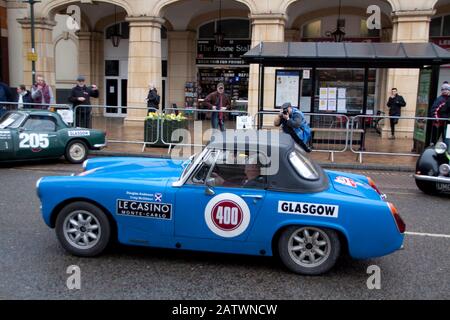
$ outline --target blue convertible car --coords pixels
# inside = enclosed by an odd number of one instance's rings
[[[253,139],[248,139],[247,133],[229,132],[224,142],[217,137],[201,152],[185,161],[137,158],[100,158],[87,160],[84,165],[85,171],[76,176],[44,177],[37,182],[37,191],[42,203],[42,213],[47,226],[54,228],[62,246],[76,256],[94,256],[100,254],[114,237],[122,244],[239,254],[278,256],[289,269],[300,274],[316,275],[329,271],[344,251],[357,260],[387,255],[401,248],[404,237],[405,225],[393,204],[385,202],[385,197],[368,177],[324,170],[316,164],[284,134],[279,135],[277,143],[268,142],[262,131],[255,132]]]

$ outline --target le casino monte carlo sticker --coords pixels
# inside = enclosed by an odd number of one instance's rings
[[[249,207],[245,201],[240,197],[234,194],[229,193],[225,193],[216,196],[209,201],[204,212],[205,221],[209,229],[215,234],[221,237],[228,238],[236,237],[245,232],[249,225],[251,216]]]

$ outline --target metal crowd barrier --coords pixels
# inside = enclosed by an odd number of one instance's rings
[[[210,126],[206,126],[208,130],[203,130],[204,128],[203,121],[210,123],[211,119],[206,119],[208,114],[211,115],[214,113],[222,113],[228,116],[235,116],[235,117],[248,115],[248,111],[230,110],[215,110],[205,109],[183,108],[165,108],[163,116],[161,119],[161,132],[162,134],[161,139],[162,143],[169,146],[168,154],[170,153],[173,146],[182,147],[204,147],[205,145],[204,141],[208,141],[208,138],[204,139],[204,134],[210,129]],[[170,141],[166,141],[165,132],[165,128],[168,128],[167,132],[171,132],[175,129],[187,129],[189,133],[190,143],[185,143],[177,141],[172,141],[171,137]],[[181,115],[186,118],[187,123],[187,127],[181,127],[177,128],[176,126],[169,129],[167,125],[164,124],[167,122],[171,124],[185,120],[171,120],[166,118],[171,115]],[[229,119],[225,121],[225,129],[230,129],[229,125],[235,121]],[[201,121],[201,133],[197,132],[195,125],[199,121]],[[200,143],[194,143],[197,139],[196,134],[201,134],[201,138]],[[194,128],[190,127],[193,122]],[[192,140],[192,132],[194,136]]]
[[[350,120],[346,115],[317,113],[304,113],[305,117],[311,128],[312,134],[312,147],[313,152],[329,153],[329,159],[334,162],[335,153],[343,153],[347,151],[349,139],[349,126]],[[258,123],[259,128],[275,129],[274,122],[273,120],[268,123],[264,121],[264,116],[278,117],[280,113],[280,110],[271,110],[269,111],[259,111],[254,117],[254,123]]]
[[[160,123],[158,119],[156,122],[156,134],[151,136],[151,140],[147,140],[147,129],[153,129],[149,128],[143,127],[141,121],[137,122],[138,126],[133,125],[133,120],[125,119],[130,110],[139,110],[139,112],[148,115],[148,108],[140,106],[118,106],[96,105],[79,105],[74,108],[73,112],[74,122],[76,126],[97,129],[106,131],[108,136],[108,143],[125,144],[135,144],[142,145],[142,152],[144,151],[147,144],[156,144],[159,139],[159,129]],[[124,121],[129,120],[127,124]],[[147,122],[143,125],[146,126]]]
[[[357,155],[358,162],[363,163],[363,154],[374,155],[412,156],[415,157],[420,157],[419,153],[414,152],[413,147],[413,137],[409,139],[398,138],[398,135],[405,132],[400,130],[402,121],[415,121],[414,126],[408,126],[413,128],[418,125],[423,127],[424,131],[427,124],[432,125],[434,121],[441,121],[448,122],[450,119],[425,117],[400,116],[368,115],[359,115],[351,118],[350,131],[350,150]],[[371,143],[366,143],[368,139],[378,138],[382,139],[382,133],[385,132],[389,135],[391,134],[390,127],[390,119],[399,119],[395,129],[397,137],[393,142],[391,145],[386,144],[382,145],[387,149],[392,148],[397,148],[397,150],[404,148],[412,151],[396,152],[390,152],[389,150],[381,151],[372,151],[366,149],[371,147]],[[361,134],[361,142],[359,150],[354,149],[353,135],[356,133]],[[401,146],[406,141],[410,142],[410,146]],[[409,134],[414,135],[414,130],[409,132]],[[388,139],[383,139],[384,143],[388,141]]]

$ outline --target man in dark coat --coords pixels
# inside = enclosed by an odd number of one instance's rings
[[[12,96],[11,91],[8,85],[2,82],[0,78],[0,118],[8,111],[7,106],[7,104],[2,104],[2,102],[11,102],[12,100]]]
[[[224,92],[224,84],[220,82],[217,86],[217,90],[206,97],[204,101],[204,104],[208,109],[220,111],[231,110],[231,102],[228,96]],[[225,131],[225,114],[222,112],[213,112],[211,115],[211,124],[213,129],[217,129],[220,127],[220,131]]]
[[[97,86],[93,84],[89,88],[85,84],[85,79],[82,75],[77,78],[77,85],[72,90],[68,101],[72,102],[74,110],[76,108],[76,115],[75,123],[76,127],[91,128],[91,107],[89,107],[91,104],[90,99],[91,97],[95,98],[99,98],[99,92]],[[82,106],[77,108],[75,107],[82,105]]]
[[[153,84],[150,84],[149,88],[149,92],[146,100],[147,102],[148,113],[149,112],[155,112],[159,110],[160,98],[160,97],[157,92],[157,90]]]
[[[449,119],[450,105],[449,107],[450,101],[450,85],[445,83],[441,86],[441,96],[437,97],[432,106],[430,110],[429,117],[440,119]],[[437,120],[433,122],[431,138],[431,143],[436,144],[439,140],[442,135],[443,141],[445,138],[445,134],[446,126],[448,122],[441,120]]]
[[[32,96],[30,91],[26,89],[26,86],[22,84],[17,89],[17,97],[16,102],[18,103],[17,108],[19,109],[23,109],[21,108],[27,109],[32,108],[31,102],[32,103],[33,103]]]
[[[400,117],[401,115],[401,108],[405,107],[406,103],[403,97],[398,94],[398,92],[397,88],[393,88],[391,92],[392,93],[388,100],[387,105],[389,109],[389,116]],[[397,125],[399,120],[398,118],[390,118],[391,132],[391,137],[388,139],[395,139],[395,125]]]

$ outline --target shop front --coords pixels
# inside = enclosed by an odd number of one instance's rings
[[[207,95],[216,90],[216,85],[221,82],[225,84],[225,93],[229,96],[232,101],[234,109],[243,110],[247,110],[248,102],[249,76],[249,65],[242,60],[241,56],[250,50],[251,41],[250,36],[250,27],[248,19],[227,19],[220,22],[222,31],[225,36],[223,41],[219,46],[214,38],[214,30],[217,30],[217,21],[211,22],[204,25],[199,28],[197,46],[196,66],[197,70],[197,92],[193,95],[189,88],[193,88],[193,84],[187,84],[186,90],[187,94],[187,98],[196,97],[200,108]],[[187,100],[195,103],[195,99],[187,99]],[[192,106],[189,102],[185,105]]]

